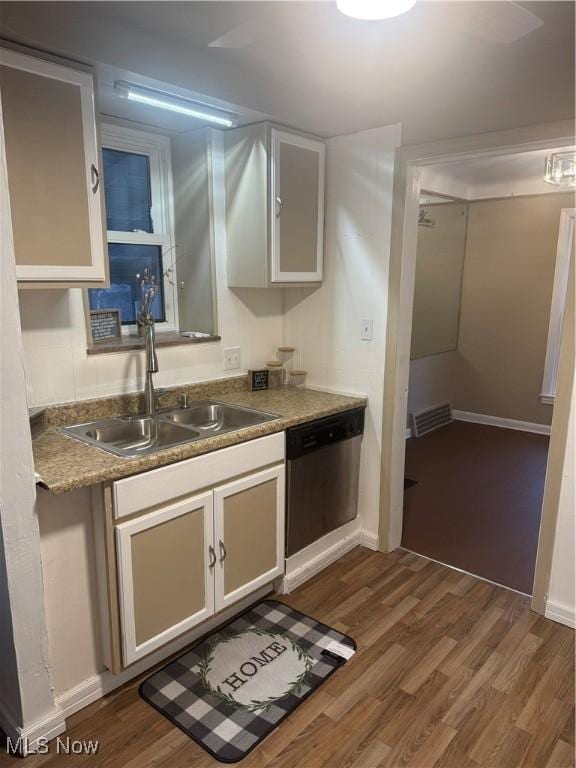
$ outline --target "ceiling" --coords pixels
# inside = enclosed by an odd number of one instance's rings
[[[223,104],[240,106],[244,121],[267,115],[284,124],[328,136],[402,121],[404,143],[414,143],[574,117],[574,2],[549,0],[525,3],[497,2],[419,2],[408,14],[382,22],[357,21],[339,14],[333,2],[219,2],[48,2],[0,2],[0,31],[6,37],[93,63],[98,63],[214,99]],[[107,96],[106,109],[113,109],[114,100]]]

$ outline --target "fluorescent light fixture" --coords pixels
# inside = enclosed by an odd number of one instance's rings
[[[544,177],[545,181],[556,186],[565,187],[571,187],[576,186],[576,152],[566,152],[554,153],[546,157],[545,173]]]
[[[170,111],[229,128],[236,126],[238,122],[238,115],[201,102],[195,101],[170,93],[134,84],[124,81],[116,81],[114,87],[117,94],[122,97],[134,102]]]
[[[410,10],[415,4],[417,0],[337,0],[336,3],[338,9],[344,14],[351,17],[364,20],[380,20],[394,17],[402,14]]]

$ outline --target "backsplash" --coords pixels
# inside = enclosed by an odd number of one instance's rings
[[[59,427],[71,424],[125,415],[142,413],[144,406],[143,394],[139,392],[72,402],[53,406],[48,408],[46,414],[48,426]],[[222,395],[243,391],[247,388],[247,379],[245,375],[238,376],[197,383],[187,384],[170,388],[161,395],[160,408],[178,407],[178,395],[185,394],[191,399],[216,398]]]

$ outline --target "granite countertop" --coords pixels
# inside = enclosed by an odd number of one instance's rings
[[[102,411],[97,415],[98,401],[89,401],[85,407],[80,403],[54,408],[49,417],[49,428],[39,437],[33,440],[35,470],[40,476],[39,485],[56,494],[78,488],[118,479],[271,434],[283,431],[288,427],[366,405],[366,399],[327,393],[309,389],[270,390],[260,392],[217,390],[213,391],[207,386],[191,389],[190,393],[195,399],[211,398],[268,412],[280,416],[276,420],[177,446],[144,457],[125,459],[86,444],[64,434],[59,428],[62,424],[86,421],[118,414],[110,412],[111,397],[102,401]],[[123,412],[134,412],[131,408]]]

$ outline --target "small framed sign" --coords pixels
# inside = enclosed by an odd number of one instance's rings
[[[249,376],[250,390],[252,391],[267,390],[269,387],[269,372],[266,368],[261,370],[253,370],[249,372]]]
[[[121,320],[120,311],[116,309],[105,309],[100,310],[90,310],[90,324],[92,340],[92,344],[121,340],[122,335],[121,330]]]

